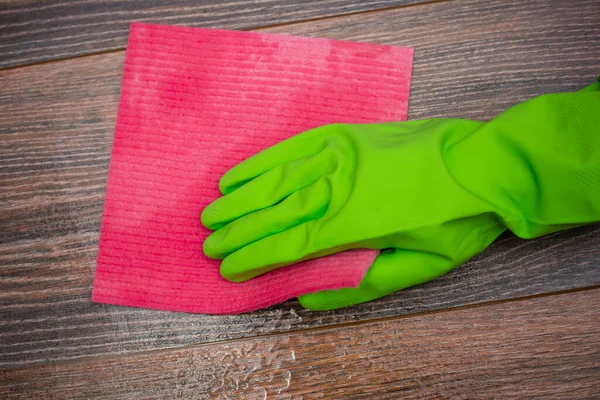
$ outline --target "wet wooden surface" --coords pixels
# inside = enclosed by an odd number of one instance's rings
[[[147,3],[145,10],[130,2],[16,1],[0,5],[0,64],[11,67],[0,72],[0,369],[0,386],[16,397],[73,397],[55,387],[71,385],[87,397],[192,397],[206,390],[210,397],[227,398],[231,385],[215,392],[215,369],[227,366],[207,359],[220,351],[239,357],[232,349],[253,348],[244,367],[249,369],[246,399],[266,393],[275,398],[339,397],[379,391],[389,398],[480,398],[483,389],[511,388],[500,397],[593,398],[589,385],[599,382],[597,292],[589,289],[600,284],[600,225],[589,226],[526,242],[506,234],[477,258],[440,279],[364,305],[325,313],[306,312],[294,301],[253,313],[237,316],[203,316],[100,305],[89,302],[122,67],[126,21],[148,12],[148,20],[343,39],[416,47],[409,115],[411,119],[440,116],[488,119],[513,104],[542,93],[576,89],[593,82],[600,70],[600,3],[594,0],[537,2],[458,0],[407,5],[404,1],[340,2],[290,2],[282,15],[267,1],[246,2],[244,7],[208,2]],[[433,363],[439,350],[431,337],[421,348],[415,338],[445,330],[439,315],[464,321],[453,326],[476,334],[476,347],[455,335],[451,353],[469,352],[470,357],[452,359],[458,370],[454,376],[450,367]],[[348,379],[341,366],[359,362],[380,336],[379,359],[364,368],[373,372],[371,381]],[[278,367],[278,378],[267,363],[270,352],[290,352],[301,348],[303,362],[291,369],[287,388],[286,367]],[[499,345],[503,324],[509,332],[531,335],[509,349]],[[347,353],[343,360],[309,363],[335,351],[342,340]],[[414,314],[468,305],[470,309],[422,316]],[[148,377],[168,376],[162,387],[148,383]],[[76,29],[87,20],[95,21],[89,31]],[[57,29],[56,12],[60,8],[65,23]],[[543,300],[518,300],[529,295],[544,295]],[[513,320],[507,313],[513,306],[520,310]],[[402,344],[406,335],[414,339],[410,348]],[[585,290],[577,293],[551,295],[564,290]],[[330,344],[326,349],[315,345],[316,339]],[[35,9],[35,22],[28,22],[28,13]],[[564,388],[580,395],[568,397]],[[327,383],[319,387],[311,377]],[[338,386],[349,392],[327,390]],[[385,322],[368,322],[384,316]]]
[[[284,398],[288,399],[319,398],[325,393],[327,398],[432,399],[562,398],[567,399],[597,398],[600,359],[600,288],[578,292],[412,316],[317,330],[308,330],[186,348],[79,362],[72,362],[6,371],[0,389],[2,398],[67,398],[78,399],[101,398]]]

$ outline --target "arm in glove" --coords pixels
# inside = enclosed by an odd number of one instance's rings
[[[507,228],[522,238],[531,238],[555,231],[600,220],[600,86],[596,84],[579,92],[544,95],[513,107],[487,123],[456,119],[435,119],[394,123],[355,125],[328,125],[299,134],[244,161],[225,174],[220,181],[221,197],[207,207],[202,214],[203,225],[216,231],[205,240],[204,251],[208,257],[222,259],[221,275],[232,281],[243,281],[279,267],[353,248],[369,248],[382,250],[359,287],[310,294],[300,297],[302,305],[314,309],[333,309],[371,300],[438,277],[482,251]]]

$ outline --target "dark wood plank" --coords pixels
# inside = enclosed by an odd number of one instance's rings
[[[600,289],[581,292],[368,323],[295,333],[145,354],[6,371],[0,381],[0,398],[67,398],[71,399],[112,398],[271,398],[275,399],[330,398],[362,399],[374,396],[378,399],[586,399],[597,398],[600,373]]]
[[[295,301],[242,316],[204,316],[97,305],[89,301],[123,57],[123,53],[112,53],[0,72],[0,133],[0,272],[0,367],[13,367],[100,355],[123,353],[250,336],[421,311],[600,284],[600,225],[593,225],[528,242],[506,235],[478,257],[443,278],[367,304],[333,312],[313,313],[302,309]],[[600,13],[595,13],[597,1],[583,0],[567,4],[549,0],[541,2],[463,0],[312,22],[269,29],[273,32],[366,40],[382,43],[417,46],[410,112],[410,119],[437,116],[466,116],[486,120],[516,102],[545,92],[580,88],[596,79],[600,47]]]
[[[43,0],[5,2],[0,4],[0,68],[66,58],[125,48],[130,21],[136,21],[234,29],[249,29],[304,20],[354,13],[362,11],[416,4],[428,0],[331,0],[326,2],[307,0],[231,0],[226,2],[215,0],[179,0],[166,2],[157,0],[133,1],[109,0]]]
[[[520,101],[548,92],[575,90],[595,82],[600,73],[600,60],[597,55],[600,48],[600,2],[594,0],[569,2],[557,0],[546,0],[533,2],[468,0],[426,5],[386,12],[357,15],[337,22],[328,20],[268,29],[269,32],[363,41],[415,47],[415,55],[409,114],[410,119],[428,118],[433,116],[487,119]]]

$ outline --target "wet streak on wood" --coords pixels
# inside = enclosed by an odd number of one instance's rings
[[[596,398],[600,373],[600,289],[512,302],[321,330],[295,333],[108,359],[98,359],[84,363],[72,363],[5,371],[0,384],[0,396],[4,398],[189,398],[266,398],[273,399],[330,398],[361,399],[373,396],[378,399],[518,399],[522,398],[557,399],[581,399]]]
[[[506,234],[483,254],[443,278],[364,305],[327,313],[314,313],[303,310],[294,301],[251,314],[236,316],[212,316],[181,314],[93,304],[89,301],[124,53],[118,52],[4,71],[0,72],[0,251],[0,367],[12,367],[200,343],[403,314],[600,284],[600,224],[524,242]],[[596,0],[527,2],[468,0],[438,3],[272,28],[266,31],[367,41],[417,47],[409,119],[454,115],[487,120],[511,105],[544,92],[576,89],[593,82],[598,71],[600,20]]]
[[[136,1],[102,0],[51,0],[47,1],[21,1],[0,3],[0,67],[15,66],[90,54],[105,51],[125,48],[130,21],[135,21],[233,29],[247,29],[384,8],[403,6],[419,3],[427,0],[373,0],[365,1],[331,0],[326,2],[306,0],[231,0],[226,2],[215,0],[179,0],[166,2],[155,0]]]

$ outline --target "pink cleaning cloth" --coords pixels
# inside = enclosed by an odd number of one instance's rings
[[[248,32],[166,26],[135,23],[131,27],[126,54],[120,101],[109,173],[92,300],[101,303],[210,314],[241,313],[263,308],[309,292],[357,286],[378,253],[372,250],[355,250],[301,263],[271,272],[243,283],[230,283],[219,276],[219,262],[206,258],[202,252],[202,242],[211,233],[200,224],[200,214],[204,207],[220,195],[217,183],[222,174],[244,159],[288,137],[314,127],[335,122],[361,123],[406,120],[413,49],[369,44]]]

